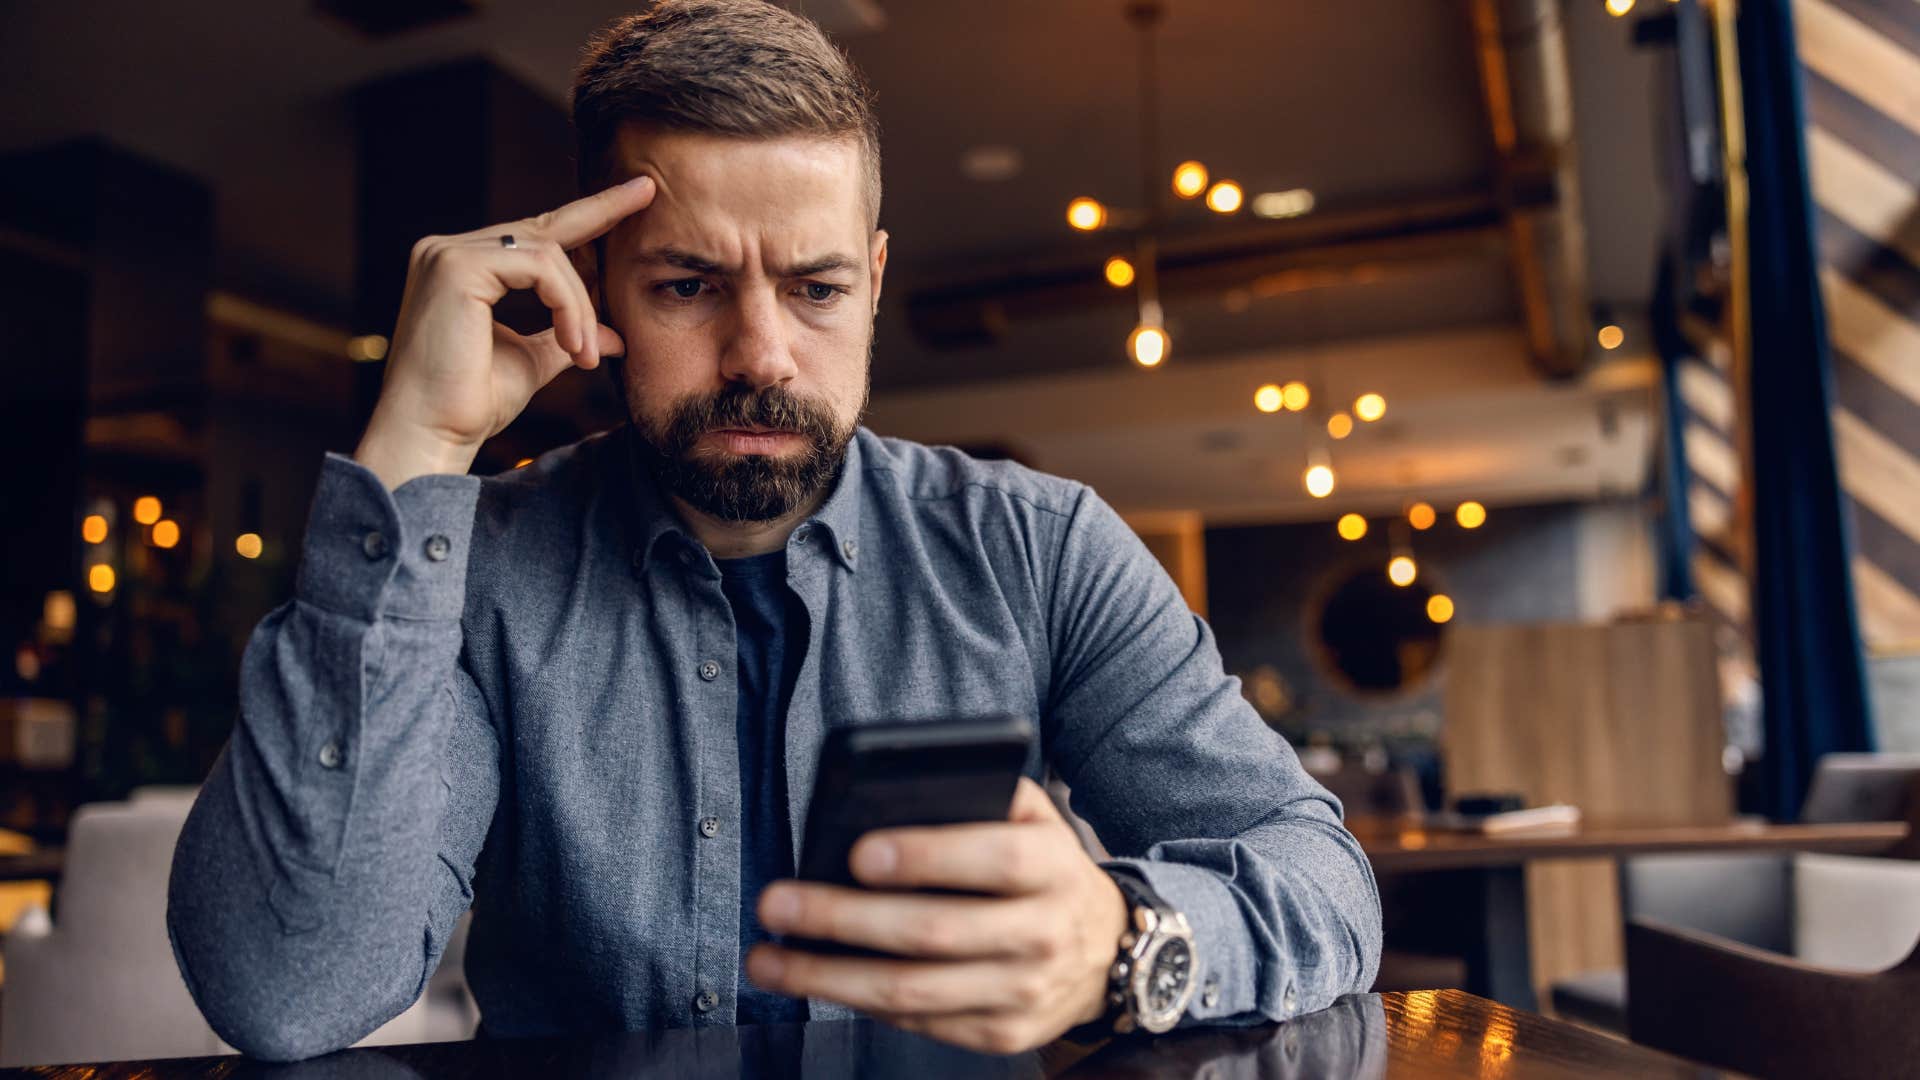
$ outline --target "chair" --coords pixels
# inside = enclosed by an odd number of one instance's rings
[[[1913,863],[1895,861],[1920,855],[1920,839],[1913,836],[1885,857],[1797,856],[1783,854],[1653,855],[1620,860],[1619,884],[1623,917],[1685,927],[1760,950],[1786,954],[1829,965],[1844,955],[1845,966],[1863,969],[1883,966],[1914,942],[1904,931],[1908,920],[1895,920],[1891,940],[1885,929],[1887,912],[1899,910],[1920,886]],[[1920,834],[1920,754],[1829,754],[1820,760],[1800,817],[1806,824],[1907,819]],[[1584,973],[1555,983],[1550,991],[1555,1014],[1622,1034],[1627,1029],[1628,974],[1616,969]],[[1873,895],[1887,899],[1875,923],[1862,924],[1838,913],[1856,913]]]
[[[6,987],[0,1002],[0,1065],[43,1064],[232,1053],[204,1021],[178,970],[165,929],[166,889],[173,851],[191,803],[177,793],[153,793],[125,803],[91,804],[77,810],[70,828],[55,920],[43,909],[27,910],[5,935]],[[363,1043],[442,1041],[470,1038],[478,1018],[461,975],[457,940],[421,999]]]
[[[1839,1080],[1909,1075],[1920,1055],[1920,1026],[1912,1022],[1913,1002],[1920,999],[1920,947],[1890,969],[1865,974],[1833,971],[1690,930],[1637,919],[1626,926],[1628,1032],[1635,1042],[1711,1065],[1760,1076],[1817,1076]]]

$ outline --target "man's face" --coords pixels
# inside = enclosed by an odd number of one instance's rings
[[[802,136],[756,139],[655,131],[629,126],[617,141],[618,180],[645,172],[658,183],[652,206],[620,224],[605,240],[603,317],[626,341],[625,389],[636,426],[656,453],[656,471],[667,488],[704,513],[727,521],[767,521],[787,515],[830,484],[866,402],[873,321],[886,259],[886,233],[871,229],[865,204],[861,152],[856,142]]]

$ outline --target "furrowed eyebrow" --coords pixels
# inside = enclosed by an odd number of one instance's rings
[[[661,263],[697,273],[713,275],[721,275],[727,272],[723,266],[714,260],[672,246],[664,246],[641,251],[636,256],[636,261],[644,263]]]
[[[731,271],[714,259],[672,246],[662,246],[641,251],[634,257],[640,263],[663,264],[695,273],[717,276],[727,276]],[[843,254],[831,254],[803,261],[779,270],[777,276],[785,278],[808,277],[830,272],[856,272],[861,265],[858,260]]]
[[[856,260],[846,255],[834,254],[807,261],[784,268],[779,275],[783,277],[808,277],[830,272],[857,272],[861,264]]]

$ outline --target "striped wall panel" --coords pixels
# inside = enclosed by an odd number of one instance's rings
[[[1804,75],[1808,125],[1806,139],[1818,224],[1823,290],[1834,352],[1835,433],[1842,483],[1853,504],[1855,551],[1853,570],[1863,635],[1875,653],[1920,649],[1920,0],[1795,0],[1794,11]]]

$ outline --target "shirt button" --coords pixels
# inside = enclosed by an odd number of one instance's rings
[[[804,542],[811,536],[811,526],[803,524],[796,529],[793,535],[794,541]]]
[[[363,552],[369,560],[378,560],[383,558],[389,553],[390,547],[388,540],[380,531],[374,530],[366,533],[363,538],[362,545]]]
[[[1203,1007],[1211,1009],[1217,1006],[1219,999],[1219,988],[1217,980],[1209,979],[1204,985],[1201,996],[1201,1003]]]
[[[854,559],[858,550],[858,544],[853,540],[850,539],[843,542],[842,548],[845,556],[850,560]]]
[[[713,990],[702,990],[696,996],[693,1003],[696,1011],[703,1014],[710,1012],[718,1006],[719,1000],[718,996]]]
[[[703,837],[712,838],[718,834],[720,825],[719,818],[710,816],[701,819],[698,826],[699,832]]]
[[[318,755],[319,762],[324,768],[331,769],[337,768],[342,764],[343,756],[339,746],[336,742],[328,741],[320,748]]]
[[[451,547],[450,539],[443,535],[436,534],[427,538],[424,544],[424,553],[429,560],[437,562],[445,560],[450,553]]]
[[[720,666],[716,661],[708,660],[699,665],[698,674],[703,680],[710,681],[717,679],[720,673]]]
[[[1297,996],[1294,988],[1290,983],[1284,991],[1282,1004],[1284,1011],[1290,1016],[1297,1011]]]

